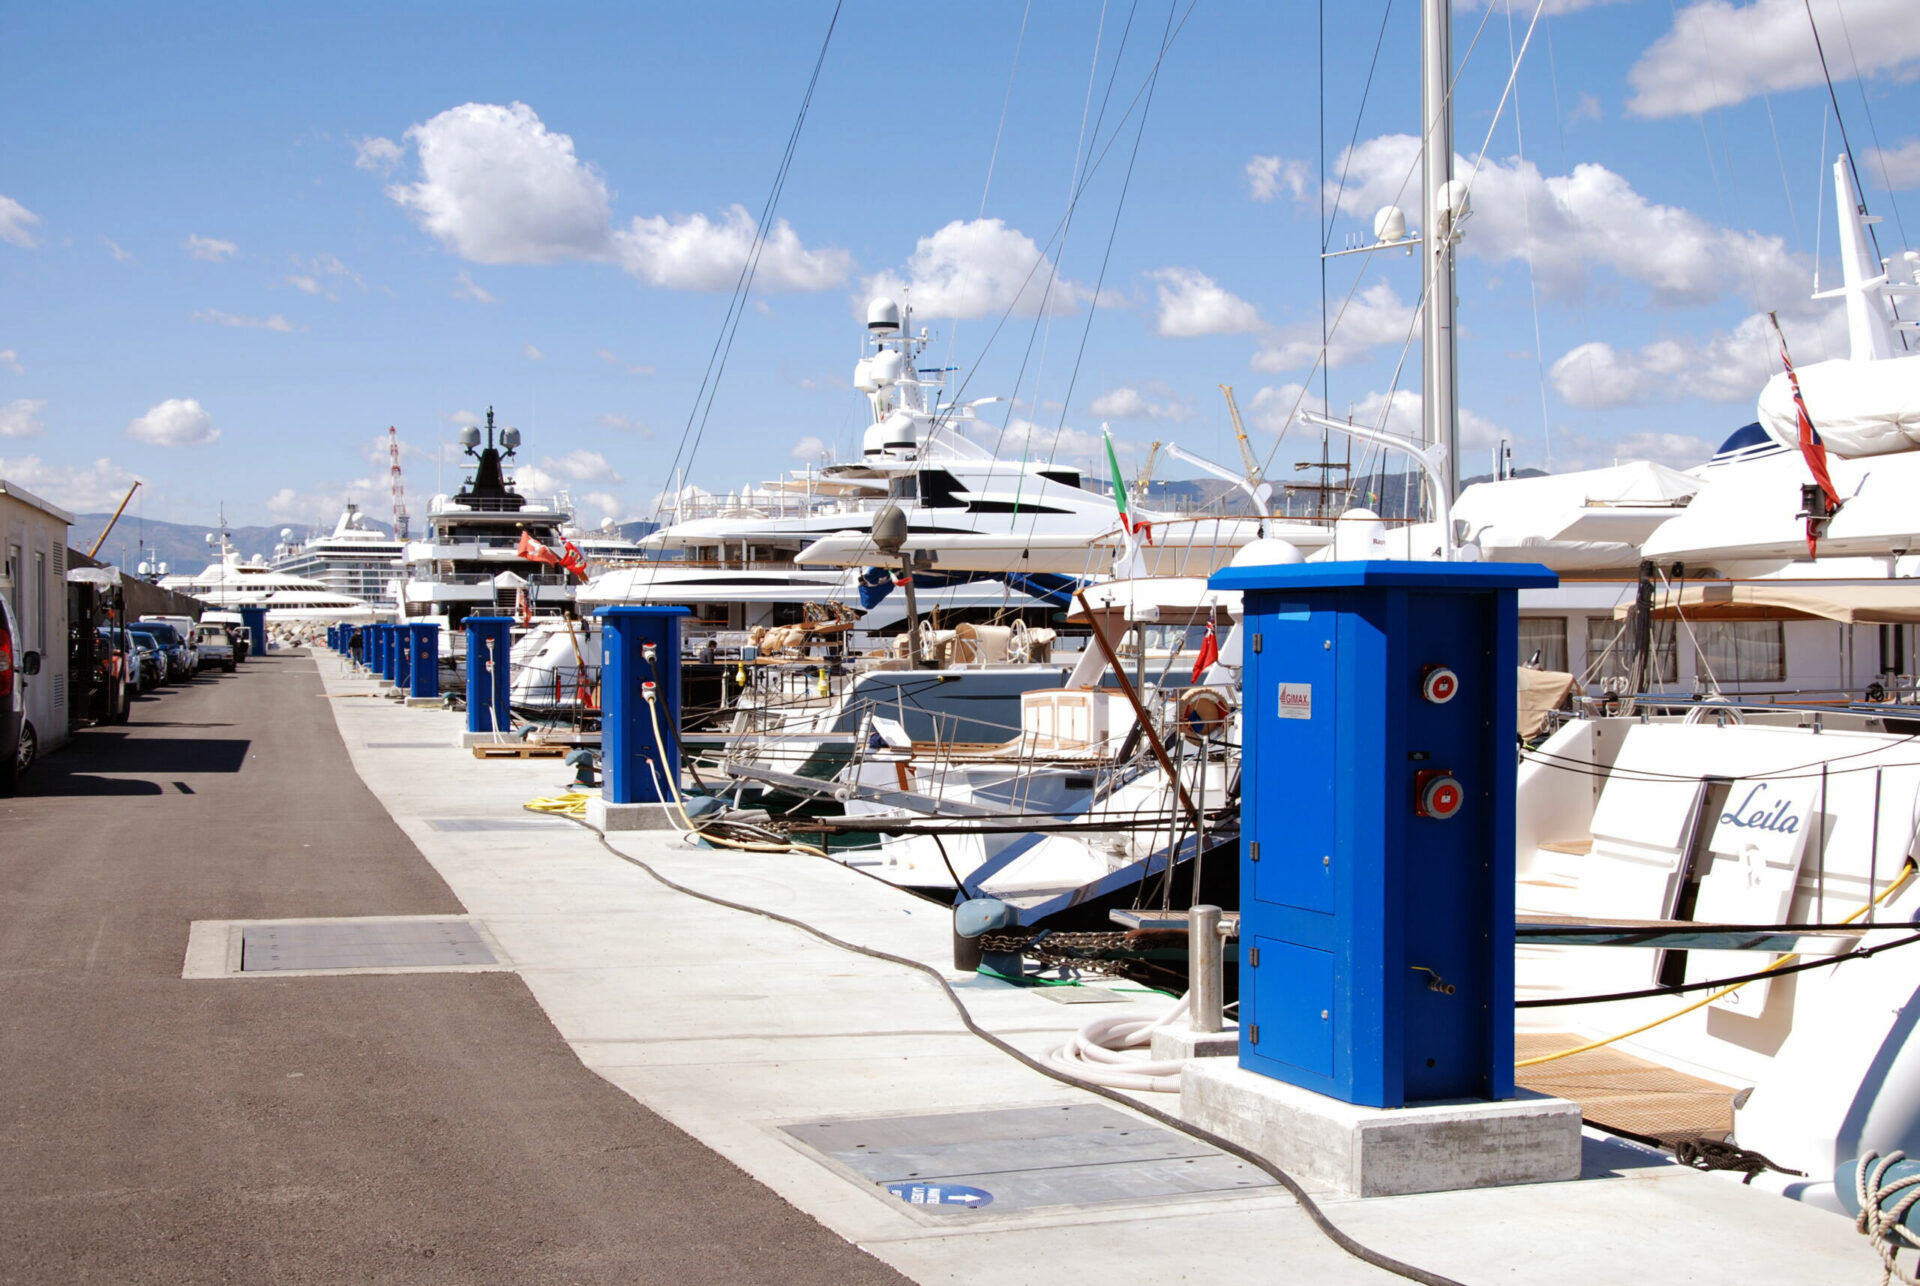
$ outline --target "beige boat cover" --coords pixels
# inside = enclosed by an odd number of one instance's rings
[[[1677,593],[1669,586],[1655,597],[1655,617],[1665,620],[1679,615],[1690,621],[1788,620],[1825,619],[1848,624],[1920,624],[1920,584],[1903,580],[1836,583],[1754,582],[1724,583],[1710,582],[1685,586]],[[1630,612],[1631,602],[1614,608],[1615,619],[1624,619]]]
[[[1518,671],[1518,697],[1517,701],[1518,731],[1521,738],[1530,738],[1537,735],[1545,725],[1550,714],[1564,701],[1575,685],[1575,676],[1570,673],[1520,667]]]

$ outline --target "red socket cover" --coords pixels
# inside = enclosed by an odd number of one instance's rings
[[[1445,770],[1420,771],[1416,776],[1416,813],[1420,816],[1443,820],[1453,818],[1465,802],[1464,788],[1458,780]]]
[[[1452,700],[1459,690],[1459,677],[1447,666],[1431,665],[1424,668],[1422,676],[1421,694],[1426,700],[1435,704],[1444,704]]]

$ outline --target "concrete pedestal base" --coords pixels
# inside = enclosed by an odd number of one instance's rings
[[[612,804],[599,796],[587,800],[585,820],[592,826],[605,832],[624,831],[665,830],[675,829],[671,805],[646,803]]]
[[[1381,1196],[1576,1179],[1580,1169],[1581,1117],[1576,1103],[1521,1091],[1522,1097],[1506,1102],[1467,1101],[1393,1109],[1358,1107],[1252,1072],[1224,1060],[1198,1060],[1184,1067],[1181,1096],[1182,1117],[1268,1157],[1311,1188],[1328,1188],[1349,1196]]]
[[[1195,1058],[1237,1057],[1239,1034],[1236,1025],[1228,1023],[1223,1031],[1215,1033],[1197,1033],[1185,1027],[1177,1026],[1155,1029],[1150,1040],[1150,1058],[1155,1061]]]
[[[456,748],[470,749],[476,746],[510,743],[518,744],[519,739],[507,734],[497,734],[493,732],[473,732],[463,731],[457,735],[453,743]]]

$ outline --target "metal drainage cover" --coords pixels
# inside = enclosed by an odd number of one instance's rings
[[[271,921],[195,921],[191,927],[183,978],[361,973],[498,971],[512,966],[484,925],[468,916],[395,916]]]
[[[525,818],[427,818],[425,823],[434,830],[442,832],[479,832],[533,830],[553,830],[557,827],[566,824],[553,820],[529,817]]]
[[[1273,1186],[1270,1177],[1211,1146],[1100,1105],[1075,1105],[947,1114],[806,1122],[781,1127],[798,1143],[898,1199],[940,1216],[982,1209],[1005,1211],[1144,1200]]]

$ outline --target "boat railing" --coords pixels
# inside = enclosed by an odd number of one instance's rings
[[[434,582],[447,585],[491,585],[501,572],[464,573],[441,573],[433,577]],[[577,583],[573,577],[565,573],[528,573],[512,568],[503,568],[502,571],[511,571],[532,585],[540,587],[563,587]]]

